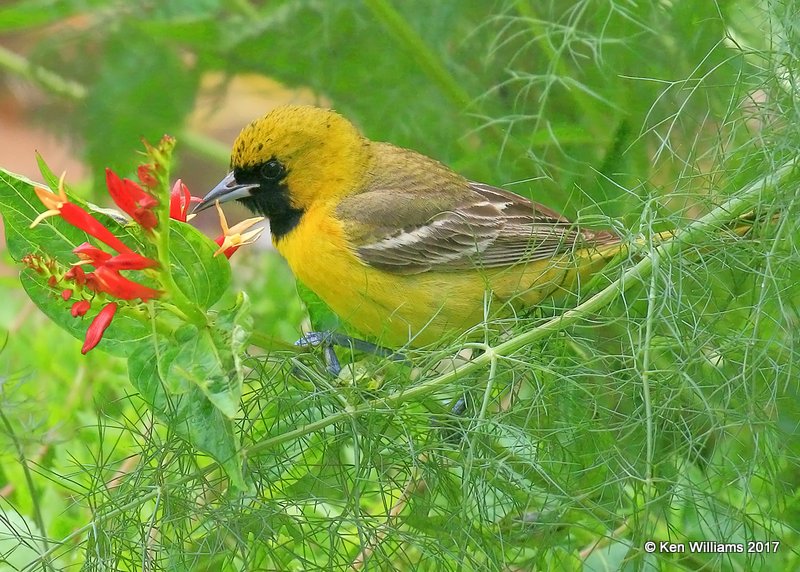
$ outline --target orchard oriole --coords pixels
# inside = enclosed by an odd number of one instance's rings
[[[195,207],[195,213],[219,201],[237,200],[250,210],[269,218],[273,243],[297,277],[355,329],[375,337],[388,347],[419,346],[435,343],[450,333],[464,330],[484,320],[486,300],[490,301],[492,312],[503,307],[513,311],[539,304],[547,298],[573,292],[625,246],[614,232],[582,229],[551,209],[500,188],[469,181],[437,161],[416,152],[365,138],[352,123],[331,110],[307,106],[279,107],[244,128],[233,145],[230,173]]]

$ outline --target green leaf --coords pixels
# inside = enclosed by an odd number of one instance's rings
[[[250,312],[250,303],[246,293],[242,292],[238,295],[235,306],[218,314],[214,327],[210,332],[215,345],[220,354],[223,367],[228,376],[231,396],[235,398],[235,405],[237,410],[241,397],[244,375],[242,368],[241,357],[244,353],[253,328],[252,319]]]
[[[25,255],[45,252],[52,257],[63,260],[74,260],[72,249],[88,239],[86,233],[68,224],[59,217],[51,217],[31,229],[30,224],[45,208],[34,193],[33,188],[36,184],[25,177],[0,169],[0,212],[3,216],[5,227],[7,245],[11,256],[18,261]]]
[[[38,167],[41,174],[46,184],[52,189],[56,189],[58,186],[59,179],[51,169],[42,156],[37,151],[35,154]]]
[[[94,241],[86,233],[64,221],[61,217],[55,216],[46,219],[33,228],[29,226],[45,208],[35,194],[34,187],[43,185],[29,180],[25,177],[0,169],[0,211],[6,224],[6,235],[9,251],[14,259],[18,261],[27,254],[45,253],[65,264],[76,260],[72,250],[81,243]],[[134,232],[134,225],[122,226],[110,216],[92,209],[85,201],[71,195],[67,187],[65,189],[70,201],[88,210],[117,237],[136,250],[140,250],[141,240]],[[37,158],[43,177],[51,189],[57,188],[59,182],[41,158]]]
[[[172,265],[172,275],[177,285],[186,296],[201,307],[207,309],[217,302],[229,287],[231,279],[231,270],[226,256],[214,256],[217,246],[198,230],[187,224],[171,221],[170,228],[170,258]]]
[[[206,453],[216,460],[225,471],[235,487],[241,490],[247,489],[242,471],[242,461],[233,423],[203,392],[198,386],[192,386],[187,392],[176,395],[169,393],[166,389],[170,372],[164,371],[161,366],[165,363],[160,355],[169,350],[169,345],[162,339],[158,341],[154,338],[147,342],[138,344],[128,361],[129,379],[158,417],[180,436],[197,449]]]
[[[166,390],[173,395],[189,393],[194,388],[200,389],[207,399],[227,417],[232,418],[237,414],[242,395],[243,375],[240,358],[252,328],[247,297],[242,293],[233,308],[219,314],[213,328],[199,330],[193,326],[186,325],[174,334],[174,343],[164,349],[159,355],[159,370],[163,373]]]
[[[231,360],[216,346],[209,329],[202,329],[189,339],[180,343],[176,350],[172,347],[158,360],[165,375],[164,381],[172,392],[186,393],[192,387],[198,387],[210,402],[229,418],[233,418],[237,413],[241,396],[241,384],[236,375],[229,377],[224,362]]]
[[[85,338],[86,331],[93,318],[103,306],[94,303],[91,312],[82,318],[73,318],[70,312],[72,301],[66,302],[49,288],[41,276],[29,269],[24,269],[20,276],[20,281],[27,294],[40,310],[59,326],[81,341]],[[117,356],[124,357],[129,355],[135,350],[137,342],[147,339],[151,334],[146,325],[122,308],[116,315],[106,331],[100,344],[97,348]]]

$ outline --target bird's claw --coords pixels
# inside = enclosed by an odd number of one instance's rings
[[[326,365],[326,369],[333,377],[337,377],[341,371],[341,365],[337,356],[334,350],[335,341],[333,332],[322,331],[324,332],[309,332],[295,342],[295,346],[305,348],[311,348],[322,347],[324,361]]]
[[[341,372],[342,368],[333,348],[336,346],[387,358],[393,361],[404,363],[409,363],[405,355],[369,342],[351,337],[347,335],[329,331],[315,331],[306,333],[294,343],[297,347],[308,348],[322,347],[327,370],[335,377]]]
[[[467,410],[467,402],[466,395],[460,397],[453,406],[451,410],[451,415],[461,417]]]
[[[325,345],[333,345],[332,336],[332,332],[325,331],[319,332],[314,331],[304,334],[301,338],[296,341],[294,345],[298,347],[308,348],[313,347],[319,347]]]

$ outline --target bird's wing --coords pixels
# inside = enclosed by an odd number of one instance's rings
[[[344,200],[336,212],[343,220],[354,251],[363,263],[381,270],[401,274],[414,274],[429,271],[456,271],[505,267],[519,263],[547,259],[572,251],[577,247],[613,241],[617,238],[606,232],[597,233],[581,229],[554,211],[508,191],[480,183],[467,182],[462,179],[455,190],[451,179],[440,193],[431,188],[421,194],[413,188],[375,188]]]

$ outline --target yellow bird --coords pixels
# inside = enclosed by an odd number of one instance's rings
[[[308,106],[283,106],[245,126],[232,147],[231,172],[195,207],[195,213],[220,201],[238,200],[250,210],[269,218],[273,242],[297,278],[324,300],[344,321],[388,347],[426,346],[483,321],[486,301],[490,301],[490,312],[513,312],[574,291],[624,247],[617,234],[580,228],[549,208],[502,189],[467,180],[444,165],[417,152],[365,138],[351,122],[331,110]]]

